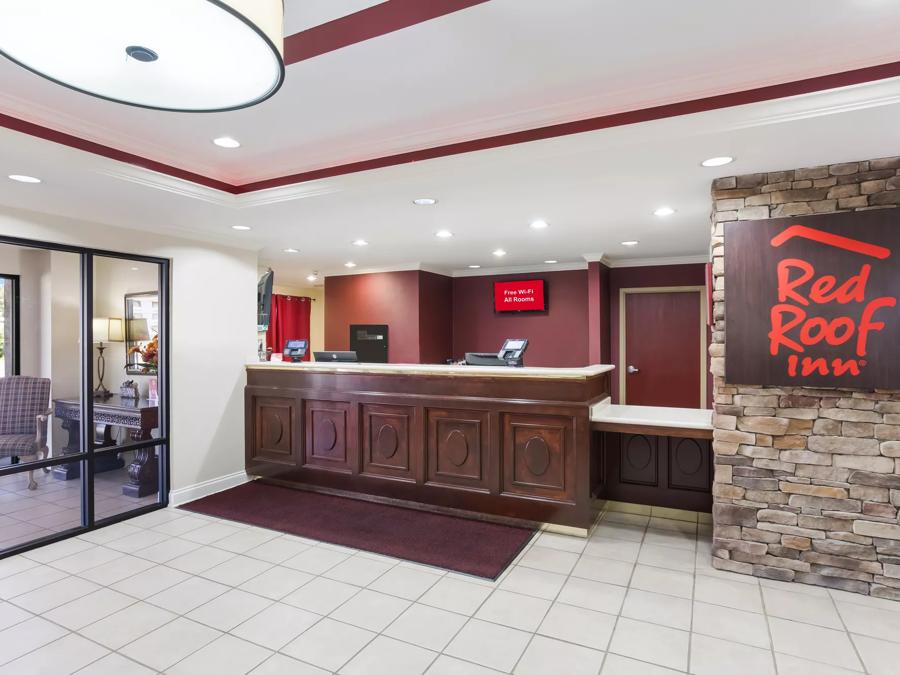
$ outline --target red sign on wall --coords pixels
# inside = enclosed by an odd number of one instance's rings
[[[900,217],[892,210],[728,223],[725,228],[726,376],[728,383],[821,386],[869,389],[900,388],[900,264]]]
[[[546,310],[545,280],[533,280],[494,282],[494,303],[495,311],[500,312],[525,311],[542,311]]]

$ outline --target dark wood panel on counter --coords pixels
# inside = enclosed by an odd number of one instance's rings
[[[608,394],[608,373],[581,379],[510,377],[316,372],[249,368],[247,394],[246,468],[249,474],[285,484],[314,489],[335,490],[388,500],[414,502],[429,508],[461,510],[475,517],[509,518],[587,528],[591,523],[592,436],[589,416],[590,406]]]
[[[599,497],[632,503],[707,512],[711,511],[712,499],[711,491],[713,467],[711,441],[705,438],[692,438],[681,436],[655,435],[661,433],[660,427],[648,427],[648,431],[635,433],[612,431],[600,432],[597,446],[601,448],[602,482]]]

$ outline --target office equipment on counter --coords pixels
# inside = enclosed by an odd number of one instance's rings
[[[306,356],[308,348],[308,341],[304,339],[298,339],[294,340],[287,340],[283,350],[283,361],[300,362]]]
[[[528,340],[519,338],[507,338],[498,353],[466,353],[465,362],[468,365],[481,366],[502,366],[521,367],[525,364],[523,357],[528,345]]]
[[[316,362],[339,362],[356,363],[358,362],[357,353],[354,351],[315,351],[314,356]]]

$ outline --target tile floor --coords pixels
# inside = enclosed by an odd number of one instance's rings
[[[499,580],[492,582],[168,508],[0,562],[0,675],[42,673],[116,674],[162,673],[410,675],[487,675],[498,673],[553,675],[662,675],[685,671],[701,675],[727,674],[835,675],[858,672],[897,674],[900,661],[900,603],[720,572],[710,568],[708,525],[630,514],[607,512],[589,540],[545,533],[537,536]]]
[[[27,472],[0,477],[0,551],[46,536],[80,526],[81,480],[58,480],[38,469],[33,473],[38,486],[35,490],[27,490],[28,476]],[[126,512],[158,501],[155,494],[136,499],[122,494],[122,487],[128,480],[126,468],[99,473],[95,477],[95,514],[98,519]],[[126,467],[131,462],[133,453],[125,451],[122,455]],[[4,459],[1,466],[9,466],[9,459]]]

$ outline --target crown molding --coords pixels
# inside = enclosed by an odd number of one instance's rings
[[[321,278],[341,276],[347,276],[382,273],[409,271],[422,271],[445,276],[452,276],[446,270],[425,265],[421,263],[404,263],[400,264],[380,267],[355,268],[323,273],[319,273]]]
[[[569,262],[567,263],[543,264],[538,265],[468,269],[454,270],[450,275],[455,278],[485,276],[496,276],[514,274],[521,274],[544,273],[561,271],[584,270],[588,268],[587,263],[579,262]]]
[[[582,255],[583,259],[588,263],[593,262],[599,262],[607,266],[610,266],[610,262],[608,257],[605,253],[599,252],[601,253],[587,253]]]
[[[672,257],[645,258],[623,259],[616,259],[608,260],[607,265],[612,268],[659,266],[690,264],[706,263],[709,262],[709,256],[705,254],[701,255],[696,255]]]

